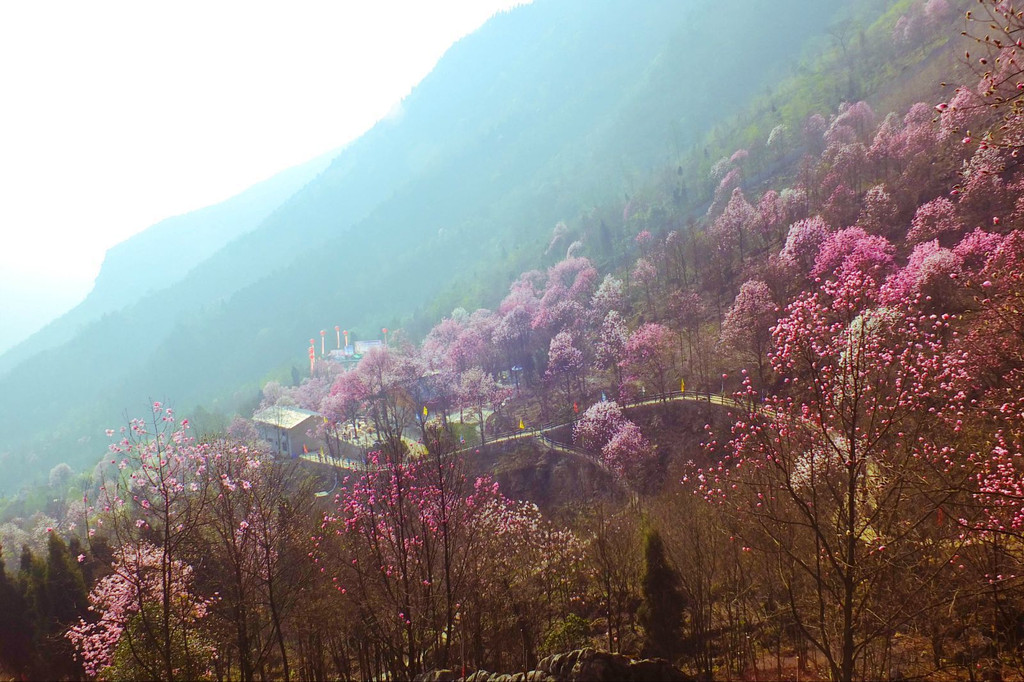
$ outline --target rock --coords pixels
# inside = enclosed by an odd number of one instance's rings
[[[434,670],[421,673],[414,678],[414,682],[455,682],[460,678],[455,671],[447,669],[441,669],[439,670]]]
[[[630,670],[629,659],[621,655],[604,652],[599,652],[592,649],[584,649],[579,652],[575,663],[566,678],[572,682],[616,682],[630,679]]]
[[[556,666],[551,672],[553,676],[559,679],[564,678],[569,679],[580,657],[589,652],[594,652],[594,650],[589,648],[573,651],[562,655]]]
[[[680,671],[663,659],[644,659],[631,662],[629,667],[630,671],[630,679],[634,682],[685,682],[688,678]]]
[[[561,671],[565,665],[566,657],[570,654],[555,654],[542,660],[537,666],[537,670],[548,674],[556,678],[561,677]]]
[[[535,671],[499,674],[479,669],[463,679],[450,670],[436,670],[416,676],[415,682],[641,682],[692,682],[694,678],[689,677],[663,659],[651,659],[633,660],[623,655],[599,651],[589,648],[548,656],[538,662]]]

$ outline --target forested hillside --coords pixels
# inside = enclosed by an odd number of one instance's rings
[[[455,197],[440,193],[439,176],[415,174],[394,195],[432,201],[437,210],[416,220],[397,199],[380,202],[357,226],[281,277],[318,275],[325,285],[298,301],[277,289],[274,276],[177,325],[174,342],[164,341],[156,354],[162,367],[181,368],[179,341],[246,348],[205,370],[211,392],[229,371],[253,372],[251,348],[271,350],[278,335],[260,304],[290,321],[303,347],[294,376],[264,382],[251,407],[220,432],[193,424],[164,401],[107,431],[107,457],[93,471],[51,470],[48,484],[6,500],[0,510],[0,671],[13,675],[99,678],[463,679],[476,669],[562,679],[1010,679],[1022,676],[1020,616],[1024,612],[1024,19],[1001,2],[866,2],[828,28],[801,67],[709,124],[686,150],[633,150],[635,167],[605,167],[595,161],[646,106],[642,97],[589,126],[568,157],[564,146],[538,166],[518,167],[542,126],[493,131],[493,165],[440,155],[424,163],[475,171]],[[385,343],[358,356],[341,352],[341,326],[330,332],[326,291],[356,286],[354,262],[379,276],[380,296],[399,296],[419,309],[386,317]],[[587,179],[559,180],[564,222],[535,209],[545,220],[513,234],[544,236],[535,251],[511,239],[503,214],[475,212],[545,195],[551,181],[586,157],[615,191],[586,206]],[[662,81],[667,56],[689,50],[661,7],[622,30],[669,39],[634,84],[640,93]],[[271,455],[285,413],[307,424],[291,457]],[[567,111],[584,120],[585,100],[568,98]],[[501,278],[481,270],[514,270],[496,295]],[[182,387],[197,367],[176,372]]]
[[[227,413],[257,391],[257,382],[300,362],[308,328],[340,323],[363,338],[405,321],[425,332],[429,318],[415,318],[454,280],[475,305],[490,300],[543,251],[542,241],[558,221],[569,220],[626,190],[633,181],[694,143],[718,118],[716,110],[740,106],[799,57],[805,41],[823,35],[838,8],[833,3],[757,5],[743,3],[544,0],[499,16],[453,48],[401,105],[400,111],[345,149],[322,174],[290,198],[259,225],[198,263],[183,280],[93,321],[60,346],[26,358],[0,378],[0,449],[8,461],[33,462],[2,482],[7,489],[62,460],[81,467],[100,455],[97,433],[149,396],[192,407],[200,403]],[[725,35],[740,36],[760,53],[755,62],[734,57],[718,40]]]

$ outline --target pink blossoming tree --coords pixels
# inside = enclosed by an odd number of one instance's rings
[[[724,346],[738,353],[744,361],[750,363],[756,368],[758,390],[765,386],[768,363],[768,352],[771,342],[771,328],[775,325],[777,306],[767,285],[760,280],[748,280],[742,286],[733,304],[727,312],[722,324],[721,341]]]
[[[200,647],[188,645],[196,638],[196,621],[205,613],[210,597],[195,594],[191,587],[191,569],[186,562],[186,552],[204,522],[209,481],[206,475],[213,448],[189,438],[187,421],[178,424],[171,410],[156,402],[150,420],[134,419],[121,432],[120,439],[110,445],[111,476],[102,482],[99,503],[103,512],[98,522],[111,538],[115,553],[116,577],[101,585],[93,600],[102,625],[98,629],[81,626],[77,635],[68,635],[79,645],[88,664],[96,671],[110,665],[123,636],[127,645],[120,650],[129,669],[152,679],[194,678],[204,671],[210,657]]]
[[[698,484],[709,500],[729,508],[747,520],[742,536],[745,550],[763,551],[779,562],[782,581],[789,586],[790,613],[806,639],[826,658],[833,679],[850,679],[917,609],[937,607],[937,583],[960,544],[959,529],[928,523],[943,505],[953,505],[966,480],[951,442],[967,379],[963,357],[946,346],[948,319],[880,305],[879,286],[866,274],[855,271],[796,298],[776,329],[771,361],[787,389],[761,403],[747,382],[750,411],[736,422],[719,464],[697,473]],[[894,591],[893,578],[913,571],[923,579],[909,593]],[[936,545],[935,533],[948,539]]]
[[[638,328],[629,336],[624,349],[624,358],[619,362],[625,373],[624,382],[637,382],[652,389],[659,394],[665,394],[670,388],[670,381],[673,377],[675,366],[675,352],[671,331],[663,325],[656,323],[647,323]]]

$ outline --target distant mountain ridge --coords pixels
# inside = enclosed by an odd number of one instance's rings
[[[112,270],[97,282],[97,300],[110,302],[100,315],[80,323],[61,343],[33,356],[27,349],[0,358],[0,364],[18,362],[0,377],[0,465],[34,456],[36,475],[61,460],[83,467],[103,454],[102,428],[119,424],[153,397],[179,405],[214,404],[284,365],[303,365],[304,339],[322,327],[340,323],[364,338],[420,313],[446,287],[499,285],[542,254],[552,227],[626,191],[630,174],[645,173],[695,142],[727,112],[737,109],[798,56],[805,39],[822,34],[841,3],[713,1],[540,0],[495,17],[477,32],[456,44],[392,116],[344,149],[317,177],[281,199],[256,226],[195,261],[184,276],[131,302],[117,298],[123,285],[142,295],[146,289]],[[762,50],[753,64],[730,52],[726,39],[747,39]],[[26,469],[0,485],[17,485],[31,473]],[[132,259],[112,251],[111,264]]]
[[[33,355],[67,342],[88,323],[136,302],[144,296],[164,289],[182,280],[191,269],[240,236],[254,229],[285,201],[322,172],[339,152],[335,150],[279,173],[222,202],[163,220],[109,249],[91,291],[82,302],[0,356],[0,375]]]

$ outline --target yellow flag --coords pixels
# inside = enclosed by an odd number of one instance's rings
[[[423,409],[423,415],[424,417],[428,416],[428,410],[427,406],[424,406]]]
[[[680,386],[680,390],[681,392],[685,392],[685,380],[683,379],[681,379]]]
[[[521,430],[525,429],[524,423],[522,419],[522,417],[519,422],[519,429]]]

